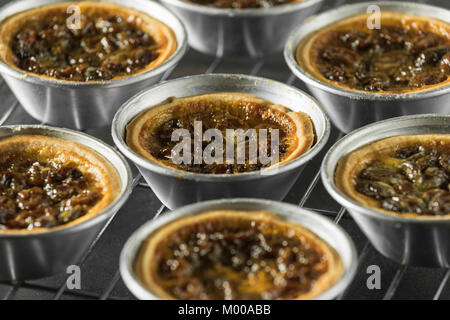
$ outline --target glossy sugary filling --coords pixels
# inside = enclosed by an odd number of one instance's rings
[[[265,145],[266,157],[271,157],[276,150],[272,148],[272,135],[271,130],[278,129],[278,144],[279,162],[289,155],[295,147],[292,136],[295,126],[293,122],[283,112],[255,103],[243,101],[235,104],[221,103],[210,103],[202,101],[197,103],[195,112],[185,108],[175,108],[171,115],[171,118],[150,131],[144,127],[140,135],[140,143],[154,157],[169,166],[189,172],[221,174],[255,171],[274,164],[261,160],[261,154],[257,153],[257,159],[250,158],[250,144],[256,145],[259,149],[257,151],[265,150],[258,147],[261,140]],[[209,129],[217,129],[223,136],[222,150],[224,155],[220,157],[223,163],[207,163],[203,157],[200,164],[195,162],[195,148],[201,148],[203,152],[211,142],[204,141],[199,145],[195,145],[194,128],[195,121],[201,122],[203,135]],[[184,161],[179,164],[174,164],[172,151],[176,145],[180,143],[179,139],[172,140],[173,132],[178,129],[188,129],[191,139],[191,149],[190,162]],[[241,129],[245,132],[249,129],[255,129],[256,136],[248,136],[244,140],[240,140],[236,137],[231,143],[234,153],[234,163],[226,163],[227,145],[231,145],[227,138],[227,130],[236,130]],[[245,161],[241,161],[238,157],[238,143],[245,152]],[[260,137],[260,129],[266,129],[266,137]],[[215,156],[216,149],[210,153]]]
[[[68,223],[85,215],[103,197],[102,190],[98,185],[93,175],[88,172],[83,173],[77,164],[70,162],[62,163],[56,160],[46,159],[39,155],[39,151],[29,151],[27,152],[10,152],[6,155],[2,155],[2,161],[0,165],[0,231],[6,229],[21,229],[48,228]]]
[[[89,7],[81,10],[80,28],[68,28],[68,21],[71,15],[66,12],[66,8],[53,8],[40,15],[38,19],[32,19],[15,34],[10,45],[14,56],[14,63],[21,69],[33,73],[59,79],[78,81],[94,81],[109,80],[113,78],[131,75],[143,69],[150,63],[158,58],[158,45],[150,35],[137,27],[135,22],[128,19],[126,15],[120,15],[116,12],[110,12],[106,9]]]
[[[274,223],[248,220],[229,219],[224,221],[211,220],[184,227],[171,234],[164,244],[160,244],[161,257],[157,262],[157,282],[171,297],[178,299],[292,299],[309,292],[315,284],[316,280],[328,270],[329,266],[322,249],[310,240],[287,228]]]
[[[354,25],[350,24],[335,29],[331,29],[321,34],[313,47],[314,63],[315,67],[322,76],[331,81],[349,88],[371,92],[385,91],[390,92],[398,92],[420,88],[445,82],[450,75],[450,38],[437,33],[420,28],[404,28],[397,22],[382,22],[381,29],[370,29],[360,23]]]
[[[303,1],[301,0],[185,0],[191,2],[202,5],[219,8],[233,8],[237,9],[258,8],[267,8],[281,5],[296,2]]]
[[[435,141],[424,144],[413,144],[407,147],[398,148],[389,155],[374,159],[359,175],[354,182],[355,187],[358,192],[375,200],[380,208],[399,213],[413,213],[421,215],[443,215],[450,214],[450,143]]]

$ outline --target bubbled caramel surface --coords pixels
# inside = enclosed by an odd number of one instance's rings
[[[106,8],[85,8],[81,11],[80,28],[69,28],[67,22],[71,14],[66,13],[66,7],[50,9],[27,22],[13,37],[10,45],[13,53],[16,66],[25,71],[54,78],[75,81],[101,81],[131,75],[143,69],[159,57],[158,46],[153,37],[137,26],[134,20],[129,20],[127,14],[120,14],[116,11],[111,12]]]
[[[309,238],[302,236],[298,231],[267,221],[253,221],[249,219],[206,220],[205,221],[181,228],[171,234],[164,244],[160,244],[160,256],[156,270],[158,283],[171,296],[177,299],[293,299],[312,290],[317,280],[329,270],[329,263],[321,247]]]
[[[81,169],[79,165],[73,162],[61,162],[50,158],[46,159],[39,155],[39,151],[10,152],[2,155],[2,161],[0,165],[0,230],[19,229],[49,228],[69,223],[85,215],[103,197],[102,190],[98,185],[92,174]]]
[[[353,89],[371,92],[400,92],[419,89],[432,85],[436,85],[447,81],[450,75],[450,37],[432,30],[430,26],[419,23],[414,27],[412,22],[408,24],[402,25],[399,20],[382,21],[381,29],[368,29],[364,21],[328,29],[316,40],[312,49],[314,67],[326,79],[338,85]]]
[[[427,143],[417,143],[396,148],[389,155],[377,157],[362,170],[354,182],[355,188],[358,192],[376,201],[377,205],[384,210],[400,213],[412,213],[420,215],[426,215],[437,216],[450,214],[450,143],[442,141],[431,141]]]
[[[266,156],[271,157],[272,153],[277,151],[271,149],[272,144],[271,140],[272,136],[271,130],[278,130],[279,138],[274,145],[278,145],[279,161],[283,160],[295,146],[292,141],[295,126],[289,118],[284,113],[264,105],[243,100],[235,103],[198,101],[200,102],[192,102],[192,107],[184,108],[175,108],[168,120],[149,131],[144,127],[140,137],[141,145],[150,152],[152,156],[169,166],[188,172],[220,174],[230,174],[255,171],[274,164],[260,159],[261,153],[257,159],[249,159],[249,150],[251,142],[257,144],[260,140],[259,129],[266,129],[267,135],[265,139],[266,150]],[[201,122],[203,135],[209,129],[216,129],[222,133],[223,138],[223,154],[222,163],[206,163],[204,158],[196,165],[194,157],[197,147],[203,152],[210,142],[203,141],[200,145],[194,145],[194,125],[196,121]],[[256,137],[243,141],[245,152],[245,163],[238,162],[238,138],[231,143],[234,149],[234,163],[226,163],[227,137],[227,130],[237,130],[241,129],[245,132],[249,129],[255,129]],[[190,162],[174,163],[172,151],[180,141],[172,138],[174,130],[185,129],[189,131],[191,139],[191,147]]]

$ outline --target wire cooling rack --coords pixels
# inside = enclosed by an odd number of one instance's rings
[[[298,180],[284,200],[326,216],[345,229],[355,242],[359,257],[359,264],[357,274],[353,282],[339,299],[450,299],[450,269],[430,269],[401,266],[385,258],[374,249],[344,209],[328,195],[321,182],[319,171],[321,162],[326,152],[343,134],[333,127],[328,144],[321,153],[305,166]],[[137,171],[134,169],[133,192],[128,201],[99,234],[78,264],[81,269],[81,289],[67,290],[66,282],[69,275],[64,273],[47,278],[22,282],[0,282],[0,299],[10,300],[27,299],[107,299],[111,300],[134,299],[121,280],[119,272],[119,256],[123,245],[132,232],[148,220],[157,218],[168,210],[156,197]],[[303,84],[290,73],[280,54],[256,60],[238,60],[210,57],[190,50],[171,74],[167,74],[167,79],[202,73],[238,73],[255,75],[281,81],[307,91]],[[0,80],[0,125],[27,124],[39,124],[39,122],[28,115],[22,108],[10,91],[4,81]],[[367,282],[370,275],[367,270],[369,266],[379,266],[381,273],[381,289],[368,289]],[[109,127],[103,129],[89,130],[85,131],[113,145]],[[448,0],[416,1],[414,2],[431,3],[449,8]],[[357,1],[335,1],[329,0],[323,9]]]

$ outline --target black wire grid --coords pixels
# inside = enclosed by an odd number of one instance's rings
[[[319,170],[322,159],[330,146],[344,135],[333,127],[328,144],[321,153],[305,166],[298,180],[284,201],[309,209],[328,217],[348,232],[356,244],[359,256],[359,264],[357,274],[353,282],[339,299],[450,299],[450,270],[418,268],[399,265],[385,258],[376,251],[361,232],[353,220],[342,207],[329,196],[321,183]],[[111,300],[134,299],[121,280],[119,270],[119,255],[123,245],[132,232],[149,219],[154,219],[168,210],[156,197],[138,172],[134,168],[133,192],[128,201],[120,211],[107,223],[78,264],[81,269],[81,289],[68,290],[66,284],[68,274],[61,274],[42,279],[22,282],[0,282],[0,299],[8,300],[29,299],[90,299]],[[202,73],[239,73],[259,76],[281,81],[307,91],[303,85],[288,69],[280,54],[257,60],[237,60],[209,57],[190,50],[171,74],[166,74],[164,78],[173,78]],[[29,124],[40,124],[23,110],[3,80],[0,80],[0,95],[2,103],[0,107],[0,125]],[[366,284],[368,277],[367,268],[372,265],[378,266],[381,271],[381,289],[369,290]],[[108,127],[103,129],[85,131],[113,145]],[[336,1],[340,4],[345,1]]]

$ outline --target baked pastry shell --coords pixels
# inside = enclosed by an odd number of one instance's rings
[[[136,165],[147,182],[161,201],[169,208],[173,209],[190,203],[221,198],[246,197],[253,197],[277,200],[283,199],[297,178],[303,165],[314,157],[326,145],[330,132],[330,124],[321,106],[311,97],[299,90],[278,82],[262,78],[244,75],[220,74],[205,74],[175,79],[155,86],[137,95],[125,103],[117,113],[112,123],[112,135],[115,143],[121,152]],[[171,97],[183,97],[213,93],[216,92],[236,92],[253,95],[276,104],[280,104],[294,111],[301,111],[308,114],[314,125],[316,137],[316,141],[309,151],[282,165],[260,171],[247,172],[238,174],[201,174],[181,171],[152,162],[135,152],[127,145],[125,135],[127,125],[138,115],[152,107],[156,106]]]
[[[130,167],[124,158],[116,151],[105,143],[86,134],[66,129],[34,125],[23,125],[18,126],[0,126],[0,138],[24,135],[41,135],[76,142],[88,148],[95,150],[107,160],[117,173],[119,183],[116,197],[108,206],[96,214],[82,220],[55,228],[42,229],[35,232],[29,232],[22,230],[18,232],[0,232],[0,256],[4,258],[0,259],[0,280],[25,280],[45,277],[65,270],[69,265],[78,263],[80,259],[105,225],[125,203],[131,191],[132,176]]]
[[[162,22],[172,30],[176,43],[176,48],[172,55],[160,65],[153,69],[126,77],[119,78],[106,81],[78,82],[56,79],[32,74],[0,61],[0,73],[26,111],[35,118],[45,123],[52,124],[69,128],[82,129],[97,127],[102,127],[110,125],[113,115],[121,104],[136,93],[164,79],[182,58],[187,49],[187,36],[183,25],[174,14],[156,2],[143,0],[130,0],[125,3],[119,0],[107,0],[107,2],[119,5],[140,11]],[[15,14],[28,9],[65,2],[77,2],[68,0],[19,0],[0,7],[0,22]],[[94,0],[92,2],[103,2]]]
[[[323,184],[330,195],[348,211],[376,249],[385,256],[399,263],[425,267],[450,267],[450,219],[446,217],[415,216],[396,214],[389,214],[362,204],[353,199],[337,187],[335,180],[335,174],[339,161],[351,152],[371,143],[382,139],[395,136],[421,134],[450,134],[450,115],[425,114],[400,117],[375,123],[354,131],[343,138],[330,149],[324,159],[321,168],[321,175]]]
[[[399,148],[403,148],[420,143],[426,144],[432,141],[441,141],[450,146],[450,134],[425,134],[423,135],[409,135],[395,136],[374,142],[350,153],[341,159],[337,167],[335,174],[335,182],[338,188],[343,191],[346,195],[362,204],[364,206],[370,207],[387,214],[397,215],[401,217],[407,217],[427,219],[450,219],[450,212],[446,215],[438,216],[440,215],[418,215],[417,213],[409,212],[397,213],[399,212],[391,211],[379,207],[379,201],[358,192],[354,185],[354,181],[365,167],[372,161],[378,159],[377,155],[388,155]]]
[[[338,21],[360,14],[366,14],[369,7],[375,3],[366,2],[342,6],[320,14],[308,20],[291,33],[286,43],[284,50],[285,60],[291,70],[299,79],[303,81],[311,92],[324,106],[333,123],[342,131],[346,133],[373,122],[404,115],[434,113],[446,114],[450,111],[447,102],[450,96],[450,85],[436,87],[429,90],[394,94],[390,93],[374,93],[347,89],[332,84],[315,77],[297,63],[297,49],[300,43],[312,34]],[[394,12],[434,18],[443,21],[450,21],[450,10],[433,6],[409,2],[398,2],[380,1],[375,4],[383,11]]]
[[[338,226],[328,219],[315,213],[290,204],[266,200],[250,199],[235,199],[208,201],[186,206],[155,220],[149,221],[133,233],[133,234],[127,241],[122,251],[120,259],[120,270],[122,278],[130,291],[138,298],[144,300],[162,299],[156,295],[141,284],[140,280],[137,278],[134,267],[138,252],[143,242],[152,232],[174,220],[182,217],[208,211],[222,210],[265,211],[273,213],[285,220],[299,224],[308,229],[326,242],[336,251],[340,258],[342,263],[342,276],[327,290],[315,297],[315,299],[322,300],[335,298],[341,294],[351,282],[355,274],[357,266],[357,255],[353,242],[345,232]]]
[[[281,51],[290,32],[300,23],[315,13],[319,8],[323,0],[305,0],[268,8],[238,9],[223,9],[210,7],[193,3],[183,0],[162,0],[161,2],[179,16],[188,30],[190,47],[207,54],[218,56],[253,57],[260,57],[272,53]]]
[[[189,105],[201,102],[206,103],[235,105],[242,100],[255,105],[269,108],[280,112],[281,121],[280,122],[281,127],[289,131],[293,131],[289,136],[293,145],[291,150],[277,164],[272,164],[269,168],[275,166],[279,166],[289,162],[307,152],[314,144],[316,139],[314,127],[308,115],[302,112],[293,112],[283,106],[259,98],[253,95],[241,93],[229,92],[221,92],[182,98],[173,98],[149,109],[140,114],[129,123],[126,128],[126,144],[136,152],[150,161],[159,163],[161,165],[169,167],[165,162],[161,161],[155,157],[145,148],[142,145],[139,138],[143,130],[149,130],[154,133],[155,128],[161,125],[170,118],[173,111],[179,108],[184,108],[188,109]],[[190,107],[190,112],[196,112],[195,107]]]

